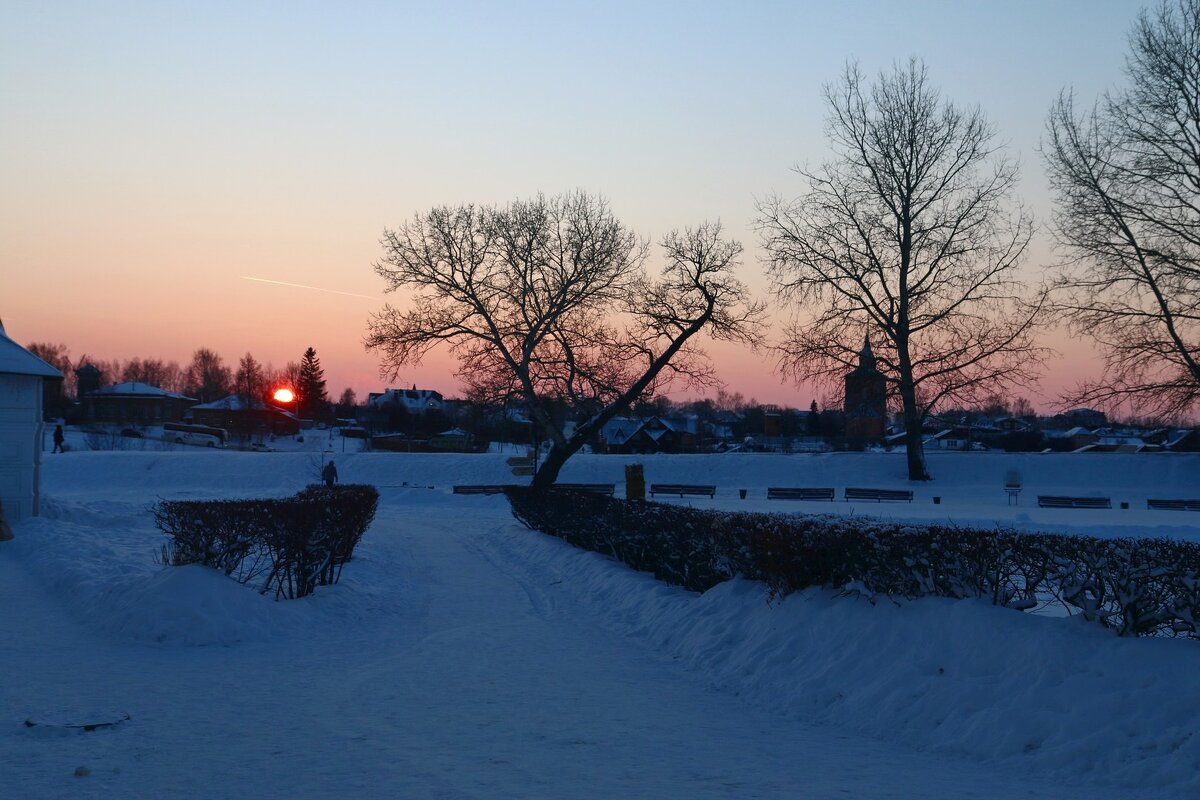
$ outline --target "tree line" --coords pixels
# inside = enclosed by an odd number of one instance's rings
[[[974,404],[1036,382],[1050,353],[1038,336],[1051,324],[1063,323],[1103,348],[1105,373],[1064,399],[1182,416],[1194,410],[1200,380],[1200,0],[1169,0],[1136,18],[1125,63],[1128,85],[1080,113],[1069,89],[1051,107],[1042,152],[1057,204],[1050,226],[1061,260],[1030,282],[1022,271],[1035,223],[1016,198],[1017,166],[981,110],[943,98],[918,58],[870,78],[853,62],[824,91],[829,156],[815,167],[796,167],[805,189],[798,197],[771,197],[759,202],[757,223],[774,295],[788,320],[778,341],[765,340],[766,307],[738,278],[743,248],[714,221],[671,232],[656,244],[661,267],[650,270],[651,244],[620,221],[601,197],[581,191],[514,201],[506,205],[435,207],[384,233],[376,271],[391,291],[406,291],[402,307],[386,306],[368,322],[366,346],[380,355],[382,373],[392,376],[436,348],[448,348],[473,398],[522,401],[552,447],[532,483],[551,486],[566,460],[616,414],[675,385],[712,386],[717,380],[700,344],[703,339],[733,341],[773,351],[783,377],[837,387],[867,337],[906,429],[909,479],[930,479],[922,447],[922,423],[938,406]],[[574,409],[576,425],[569,433],[552,412],[564,402]]]
[[[26,347],[65,375],[60,388],[47,394],[47,412],[63,417],[67,405],[80,394],[75,371],[89,364],[101,372],[103,386],[129,382],[143,383],[193,398],[204,404],[233,395],[252,401],[266,402],[277,388],[286,387],[292,390],[296,397],[294,410],[304,419],[322,419],[330,415],[330,401],[320,360],[314,348],[308,347],[299,360],[279,368],[260,362],[249,351],[234,365],[228,365],[219,353],[207,348],[197,348],[186,366],[174,360],[134,357],[127,360],[94,358],[86,353],[73,360],[67,345],[60,343],[33,342]],[[353,389],[346,387],[339,399],[339,405],[354,406],[356,399]]]

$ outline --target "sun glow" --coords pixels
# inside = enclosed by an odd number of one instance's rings
[[[295,397],[294,392],[289,388],[283,387],[276,390],[273,395],[273,399],[277,402],[282,403],[290,403],[294,401]]]

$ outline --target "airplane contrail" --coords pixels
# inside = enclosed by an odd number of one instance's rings
[[[270,284],[280,285],[336,294],[373,300],[377,300],[378,298],[373,297],[356,293],[306,285],[261,278],[249,276],[239,276],[246,280]]]

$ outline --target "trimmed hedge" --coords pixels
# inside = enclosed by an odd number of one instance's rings
[[[656,503],[631,502],[564,490],[540,491],[516,486],[507,492],[515,517],[529,527],[614,558],[638,570],[694,591],[703,591],[736,575],[764,582],[776,596],[814,586],[862,592],[872,596],[978,598],[1013,609],[1028,610],[1056,605],[1126,636],[1164,635],[1196,638],[1200,614],[1200,544],[1156,538],[1106,538],[910,524],[856,517],[812,516],[720,512]]]
[[[195,501],[163,501],[153,509],[156,525],[172,539],[162,549],[162,562],[169,565],[201,564],[216,569],[244,584],[255,584],[262,595],[273,591],[276,598],[296,598],[310,595],[317,586],[337,583],[343,568],[375,515],[379,494],[373,486],[341,484],[333,487],[309,486],[291,498],[271,499]]]

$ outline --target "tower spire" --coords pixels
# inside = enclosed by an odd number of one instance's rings
[[[867,368],[872,369],[876,369],[876,359],[871,348],[869,338],[869,333],[864,334],[864,341],[863,346],[859,353],[859,369],[863,369]]]

